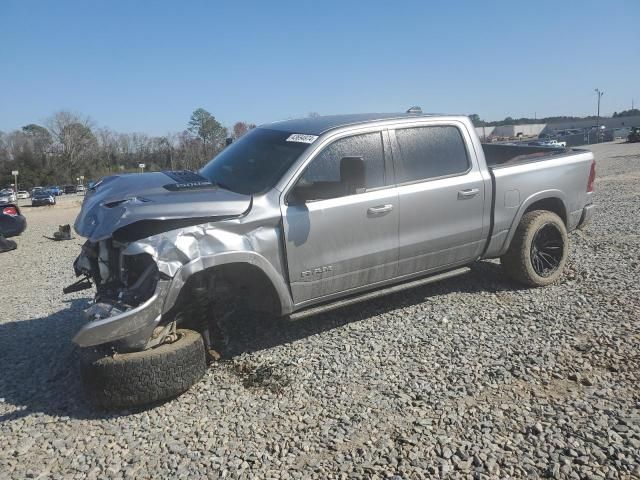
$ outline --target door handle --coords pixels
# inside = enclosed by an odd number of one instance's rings
[[[393,210],[393,205],[391,204],[384,204],[386,205],[382,205],[368,208],[367,213],[369,215],[378,215],[380,214],[389,212]]]
[[[475,196],[479,193],[479,189],[477,188],[472,188],[474,189],[469,189],[463,190],[458,192],[458,196],[457,196],[459,200],[462,200],[471,198]]]

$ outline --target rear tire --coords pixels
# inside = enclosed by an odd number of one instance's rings
[[[200,334],[191,330],[176,330],[179,337],[177,341],[159,346],[145,351],[105,356],[95,359],[86,359],[81,370],[85,390],[92,403],[100,407],[108,409],[143,405],[176,397],[190,388],[204,375],[206,367],[204,344]]]
[[[501,263],[507,275],[516,281],[525,285],[535,287],[544,286],[554,283],[561,277],[568,255],[568,238],[566,228],[560,217],[553,212],[541,210],[527,212],[522,218],[506,254],[501,257]]]

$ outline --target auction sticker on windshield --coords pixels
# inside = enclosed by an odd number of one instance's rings
[[[314,142],[314,141],[319,137],[315,135],[299,134],[292,134],[285,140],[289,142],[294,142],[307,143],[309,144]]]

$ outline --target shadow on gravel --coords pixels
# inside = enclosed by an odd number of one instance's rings
[[[17,410],[4,414],[0,414],[0,423],[39,413],[43,413],[54,417],[99,418],[117,415],[97,411],[86,402],[80,381],[78,366],[78,352],[70,340],[83,323],[82,310],[86,308],[90,299],[84,298],[69,301],[69,307],[46,317],[0,324],[0,398],[4,403],[15,406]]]
[[[386,313],[390,311],[422,303],[429,297],[455,292],[464,293],[514,291],[525,289],[506,278],[499,264],[483,261],[473,265],[470,272],[447,280],[407,290],[325,313],[312,316],[295,321],[287,321],[282,319],[265,317],[258,313],[243,315],[227,326],[229,341],[228,348],[223,353],[223,358],[227,359],[241,354],[265,350],[275,346],[285,344],[374,316]]]
[[[18,409],[0,416],[0,423],[40,413],[52,416],[85,419],[110,418],[132,414],[141,409],[106,412],[96,410],[86,401],[80,380],[78,352],[70,340],[83,323],[82,312],[88,305],[89,298],[68,301],[69,307],[46,317],[0,324],[0,364],[2,368],[0,378],[0,398],[5,404],[13,405]],[[422,303],[429,297],[453,292],[512,291],[519,288],[504,277],[499,265],[488,262],[479,262],[466,274],[441,282],[417,288],[293,322],[266,318],[259,315],[247,315],[237,321],[229,332],[231,341],[225,357],[232,357],[247,352],[259,351],[291,342],[397,309]],[[240,367],[238,372],[247,388],[265,384],[281,389],[280,381],[268,370],[246,370]]]

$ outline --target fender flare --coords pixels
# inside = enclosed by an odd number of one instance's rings
[[[280,304],[280,310],[282,315],[289,315],[293,310],[293,301],[287,283],[283,277],[268,260],[258,253],[251,251],[230,251],[211,255],[199,257],[180,268],[173,278],[163,305],[163,314],[170,310],[174,305],[182,288],[190,277],[194,274],[208,269],[214,267],[228,264],[239,263],[250,264],[262,271],[271,283],[278,297]]]
[[[508,249],[518,226],[526,210],[533,204],[541,200],[551,199],[555,199],[560,201],[564,210],[565,216],[565,221],[568,221],[569,210],[566,195],[560,190],[554,189],[550,189],[534,193],[525,199],[521,204],[510,226],[508,234],[500,250],[499,256],[503,255]]]

